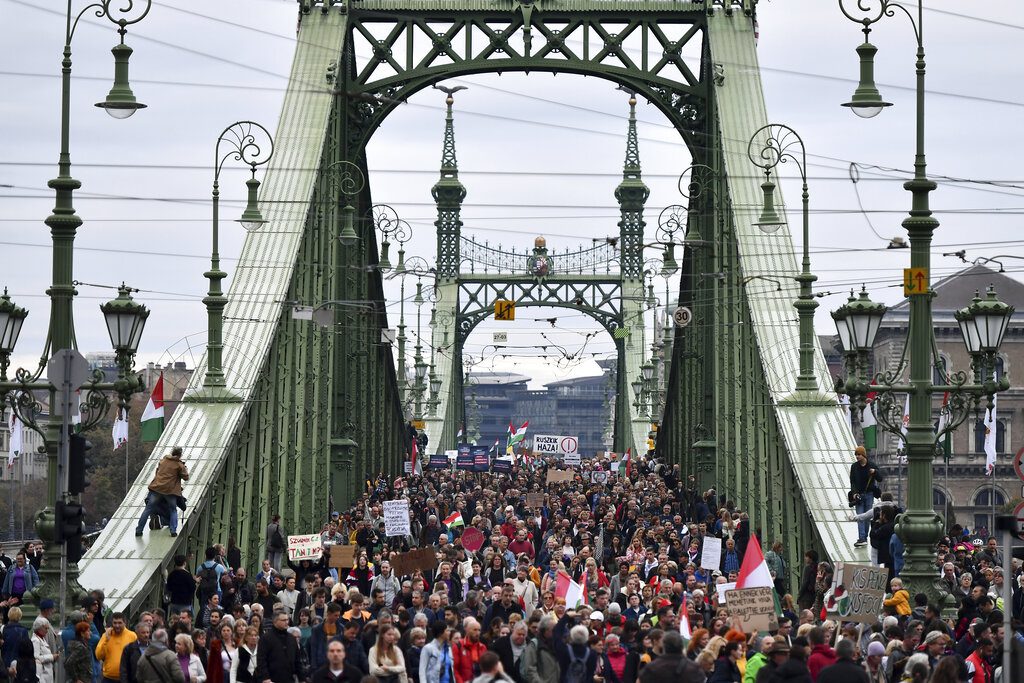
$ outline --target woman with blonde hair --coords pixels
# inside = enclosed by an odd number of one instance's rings
[[[259,633],[257,629],[250,627],[245,630],[241,643],[236,652],[237,656],[233,659],[230,675],[230,683],[257,683],[256,674]]]
[[[709,640],[703,651],[710,654],[712,657],[712,662],[718,658],[722,648],[726,645],[727,641],[724,637],[716,635]]]
[[[191,637],[186,634],[177,634],[174,639],[175,645],[175,652],[180,666],[185,679],[186,683],[205,683],[206,679],[206,673],[200,658],[194,652],[194,643]]]
[[[368,654],[369,668],[369,674],[377,678],[380,683],[408,683],[408,677],[403,653],[396,645],[399,633],[395,627],[388,625],[382,625],[378,630],[376,644],[371,647]]]

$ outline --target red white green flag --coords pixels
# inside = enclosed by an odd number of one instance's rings
[[[154,386],[152,393],[141,418],[141,438],[143,442],[150,442],[157,441],[162,433],[164,426],[163,372]]]

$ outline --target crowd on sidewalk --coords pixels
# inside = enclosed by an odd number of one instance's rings
[[[162,606],[134,615],[109,612],[96,592],[63,625],[51,624],[52,604],[46,605],[30,631],[21,624],[20,593],[4,583],[3,676],[24,683],[56,681],[144,683],[370,683],[774,683],[779,682],[990,683],[1023,679],[1000,677],[1003,613],[1011,611],[1015,643],[1024,648],[1024,575],[1003,576],[1001,550],[992,540],[981,543],[959,526],[936,548],[936,575],[957,599],[957,615],[949,619],[924,594],[912,595],[903,587],[890,545],[895,505],[884,496],[855,508],[874,562],[888,567],[891,587],[875,624],[847,624],[829,610],[833,567],[808,548],[801,567],[789,567],[786,539],[764,538],[745,512],[715,490],[699,491],[694,478],[656,460],[635,459],[625,467],[599,458],[585,461],[572,481],[547,484],[546,471],[555,462],[520,462],[507,475],[429,469],[422,475],[375,479],[352,507],[333,513],[320,530],[324,553],[317,561],[290,562],[287,551],[287,521],[275,516],[267,528],[262,556],[249,559],[233,541],[207,548],[195,560],[179,555],[167,576]],[[779,603],[775,622],[768,631],[748,631],[721,601],[720,584],[750,581],[756,564]],[[410,534],[386,536],[382,502],[398,497],[409,500]],[[390,561],[405,550],[430,547],[436,551],[432,566],[396,576]],[[722,539],[719,566],[702,568],[703,547],[708,538]],[[339,546],[355,546],[353,567],[332,568],[328,555]],[[1013,605],[1002,604],[1004,581],[1013,582]],[[867,474],[862,492],[874,494],[880,480]],[[607,483],[592,483],[591,470],[608,472]],[[859,453],[855,467],[870,465]]]

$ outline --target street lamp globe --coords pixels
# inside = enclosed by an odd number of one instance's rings
[[[442,380],[432,373],[429,381],[431,394],[435,396],[438,395],[441,389]]]
[[[766,172],[766,179],[761,185],[763,196],[763,203],[761,213],[757,220],[753,222],[761,231],[770,234],[779,230],[785,223],[785,219],[778,214],[774,204],[774,197],[775,185],[770,178],[770,172]]]
[[[868,352],[873,346],[874,340],[887,309],[884,304],[871,301],[865,288],[862,288],[858,298],[844,305],[840,310],[841,314],[845,317],[850,343],[849,351]]]
[[[13,353],[24,321],[28,314],[27,310],[16,305],[10,298],[5,287],[3,294],[0,298],[0,355],[8,356]]]
[[[675,243],[667,243],[663,253],[663,264],[661,274],[663,277],[668,278],[674,275],[680,269],[674,255]]]
[[[1001,345],[1002,340],[1015,309],[998,299],[994,288],[990,285],[983,300],[977,293],[971,304],[955,313],[965,344],[971,354],[988,353],[995,353]]]
[[[654,375],[654,368],[653,364],[649,362],[645,362],[645,363],[641,365],[641,370],[642,376],[644,381],[648,382],[652,380]]]
[[[642,381],[638,379],[631,382],[630,384],[633,390],[636,397],[639,398],[642,391]]]
[[[150,312],[144,305],[133,300],[130,294],[130,288],[122,284],[118,290],[118,297],[100,306],[105,319],[112,345],[115,351],[123,352],[133,356],[137,351],[145,324]]]
[[[245,230],[252,231],[256,230],[264,225],[267,221],[263,218],[258,205],[258,189],[260,185],[260,181],[253,177],[246,181],[248,198],[246,207],[242,215],[238,220]],[[255,166],[252,173],[255,174]]]
[[[892,106],[892,104],[883,100],[874,81],[874,58],[877,48],[866,40],[856,50],[860,59],[860,80],[851,101],[843,104],[842,106],[848,107],[858,116],[862,118],[871,118],[878,115],[885,107]]]
[[[831,312],[843,350],[847,352],[854,352],[851,332],[848,323],[848,306],[856,300],[852,289],[849,298],[846,303],[836,310]]]
[[[111,50],[115,60],[115,77],[113,85],[105,100],[94,105],[103,109],[112,117],[116,119],[125,119],[132,116],[137,110],[148,106],[137,101],[130,87],[128,76],[129,60],[133,49],[122,43]]]

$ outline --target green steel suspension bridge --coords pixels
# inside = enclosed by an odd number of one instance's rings
[[[766,235],[743,207],[759,206],[763,190],[751,172],[746,141],[767,122],[755,44],[755,0],[560,0],[301,0],[295,56],[261,196],[267,206],[267,228],[248,233],[226,302],[220,374],[209,383],[204,362],[125,501],[79,566],[82,586],[103,588],[113,609],[134,609],[159,601],[173,556],[235,537],[247,558],[260,557],[270,516],[279,512],[293,532],[313,532],[330,509],[357,498],[368,475],[400,472],[409,447],[405,409],[404,342],[396,359],[383,332],[389,329],[374,222],[352,218],[371,215],[374,204],[367,178],[366,144],[391,111],[414,93],[455,77],[492,72],[562,72],[600,77],[631,93],[623,179],[614,193],[620,209],[618,244],[551,255],[541,239],[530,252],[504,252],[462,236],[460,210],[468,189],[459,181],[454,130],[454,97],[449,93],[440,177],[432,192],[437,206],[436,307],[431,333],[439,400],[425,421],[431,453],[453,448],[464,416],[463,344],[476,325],[494,313],[495,302],[572,308],[593,318],[614,338],[617,352],[614,445],[619,452],[645,443],[651,423],[630,401],[629,377],[640,376],[645,359],[644,315],[644,208],[649,192],[642,179],[634,113],[636,100],[647,100],[671,122],[691,152],[693,172],[678,276],[679,304],[692,310],[693,324],[672,329],[664,347],[665,398],[656,452],[735,500],[767,539],[785,538],[789,567],[799,568],[802,551],[812,547],[833,560],[866,560],[866,550],[852,548],[853,524],[846,521],[847,475],[854,439],[832,389],[821,349],[812,349],[817,390],[798,384],[800,337],[792,305],[755,280],[795,278],[800,270],[787,227]],[[181,445],[192,473],[181,534],[135,540],[133,532],[156,462],[172,445]],[[292,303],[363,302],[333,310],[344,335],[296,318]],[[292,266],[268,270],[259,264],[271,253]]]

